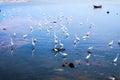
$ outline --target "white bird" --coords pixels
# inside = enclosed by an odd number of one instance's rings
[[[15,45],[14,44],[12,38],[11,39],[11,46]]]
[[[77,36],[79,35],[75,35],[76,41],[79,42],[80,40],[81,39]]]
[[[34,37],[33,42],[36,43],[37,41],[36,37],[35,39]]]
[[[92,54],[88,54],[86,57],[86,59],[89,59]]]
[[[16,33],[14,31],[13,36],[16,37]]]
[[[67,53],[62,53],[60,54],[64,57],[62,58],[66,58],[67,57]]]
[[[56,33],[54,33],[54,37],[55,39],[59,37],[56,36]]]
[[[35,42],[33,38],[32,39],[32,45],[35,46]]]
[[[76,47],[77,43],[76,39],[75,41],[74,39],[74,47]]]
[[[93,48],[94,47],[89,47],[88,49],[90,52]]]
[[[69,37],[69,33],[65,33],[65,36],[68,40]]]
[[[38,26],[38,28],[41,32],[42,30],[42,25],[39,21]]]
[[[113,46],[114,40],[112,40],[109,44],[108,42],[108,46],[111,48],[113,48]]]
[[[13,54],[14,46],[14,44],[12,38],[11,39],[11,43],[10,41],[11,47],[11,56]]]
[[[89,36],[90,36],[90,32],[88,32],[84,35]]]
[[[57,45],[59,41],[58,42],[58,38],[54,32],[54,41],[55,45]]]
[[[32,32],[33,31],[33,27],[31,25],[30,27],[30,32]]]
[[[60,49],[63,49],[64,48],[64,44],[60,42]]]
[[[23,37],[25,40],[27,36],[27,34],[24,34]]]
[[[57,45],[59,41],[58,42],[58,38],[54,38],[56,39],[54,41],[55,45]]]
[[[47,29],[47,33],[49,34],[50,33],[50,29]]]
[[[90,37],[88,36],[83,36],[82,39],[84,40],[86,40]]]
[[[111,76],[108,78],[112,80],[116,80],[116,79],[114,75],[112,76]]]
[[[113,63],[116,63],[118,59],[120,54],[117,54],[117,55],[113,61]]]

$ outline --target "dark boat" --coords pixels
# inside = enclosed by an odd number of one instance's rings
[[[94,8],[102,8],[102,5],[93,5]]]

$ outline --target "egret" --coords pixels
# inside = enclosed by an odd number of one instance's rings
[[[35,46],[36,40],[35,41],[32,37],[32,45]]]
[[[81,39],[77,36],[79,35],[75,35],[76,41],[79,42],[80,40]]]
[[[92,47],[90,47],[89,46],[88,51],[90,51],[94,48]]]
[[[32,32],[33,31],[33,27],[31,25],[30,27],[30,32]]]
[[[13,52],[14,48],[14,44],[12,38],[11,39],[11,43],[10,41],[11,49],[11,55]]]
[[[89,59],[92,54],[88,54],[86,57],[86,59]]]
[[[109,44],[108,42],[108,46],[111,48],[113,48],[113,46],[114,40],[112,40]]]
[[[76,39],[75,41],[74,39],[74,47],[76,47],[77,43]]]
[[[117,55],[113,61],[113,63],[116,63],[118,59],[120,54],[117,54]]]
[[[57,45],[59,41],[58,42],[58,38],[54,38],[56,39],[54,41],[55,45]]]
[[[64,45],[64,44],[60,42],[60,49],[63,49]]]
[[[26,34],[25,34],[24,33],[23,37],[25,40],[28,35]]]
[[[83,36],[82,39],[84,40],[86,40],[90,37],[88,36]]]
[[[16,33],[14,31],[13,36],[16,37]]]
[[[114,75],[112,76],[111,76],[108,78],[112,80],[116,80],[116,79]]]
[[[67,57],[67,53],[62,53],[60,54],[64,57],[62,58],[66,58]]]
[[[50,29],[47,29],[47,33],[49,34],[50,33]]]
[[[66,38],[68,39],[69,37],[69,33],[65,33]]]
[[[89,36],[90,34],[90,32],[88,32],[84,35]]]
[[[12,38],[11,39],[11,46],[15,46],[14,45]]]

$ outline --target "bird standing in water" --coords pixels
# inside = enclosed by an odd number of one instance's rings
[[[108,42],[108,46],[111,48],[113,48],[113,46],[114,40],[112,40],[109,44]]]
[[[13,52],[14,48],[14,44],[12,38],[11,39],[11,43],[10,41],[11,49],[11,55]]]

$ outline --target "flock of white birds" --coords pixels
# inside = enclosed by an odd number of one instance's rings
[[[56,55],[60,54],[64,57],[62,58],[65,58],[69,55],[63,51],[67,50],[64,48],[64,44],[62,42],[58,37],[56,34],[56,33],[55,31],[53,35],[54,37],[54,44],[53,42],[54,46],[53,49],[50,50],[52,50],[56,53],[55,54],[54,56],[58,56]],[[74,39],[73,44],[74,48],[78,45],[81,39],[84,40],[86,40],[90,38],[90,36],[91,32],[89,31],[86,33],[80,38],[78,34],[75,34],[75,41]],[[70,32],[69,34],[68,29],[65,25],[61,24],[60,23],[62,32],[63,33],[66,39],[68,39],[70,36]],[[89,60],[92,54],[92,49],[95,49],[93,48],[95,47],[92,46],[88,47],[88,49],[87,53],[88,53],[85,58],[87,63],[89,63]],[[32,53],[34,53],[37,42],[37,39],[36,38],[32,38],[31,41],[32,49]],[[10,39],[11,55],[13,52],[15,47],[14,43],[15,43],[13,40],[13,38]],[[119,52],[114,59],[111,61],[116,64],[117,64],[118,59],[120,55]],[[114,40],[110,40],[112,41],[108,42],[108,46],[109,48],[113,48]],[[46,21],[44,24],[48,25],[49,22],[51,24],[52,22],[53,25],[59,23],[56,21]],[[50,27],[46,29],[47,33],[49,34],[51,29],[54,29],[54,27],[51,27],[50,25]],[[38,27],[39,25],[38,29],[41,31],[42,31],[42,27],[43,28],[41,23],[38,23]],[[31,34],[34,30],[34,27],[32,26],[31,27],[30,25],[29,30]],[[91,23],[89,28],[91,29],[97,26],[94,25],[96,24]],[[71,17],[67,18],[68,22],[68,24],[72,21],[72,17],[70,16]],[[25,34],[22,36],[25,41],[26,39],[28,35],[29,34]],[[15,31],[13,34],[14,38],[16,38],[17,34]],[[115,80],[115,76],[113,76],[108,78],[112,79],[110,80]],[[120,40],[118,40],[118,46],[120,46]],[[58,18],[60,22],[62,19],[60,19],[64,16],[61,16],[61,18]],[[82,21],[81,23],[80,21],[80,25],[83,25]],[[3,30],[6,30],[4,27]],[[5,16],[4,13],[3,16]],[[2,28],[1,29],[2,31]]]

